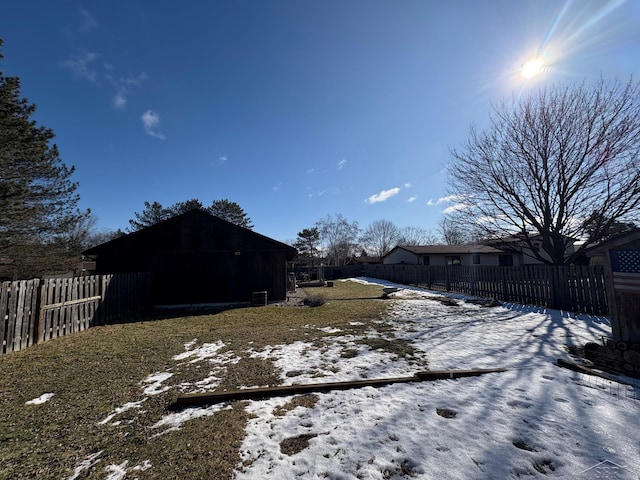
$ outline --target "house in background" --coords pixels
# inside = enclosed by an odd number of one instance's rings
[[[462,245],[437,245],[415,246],[396,246],[382,258],[382,264],[407,264],[430,265],[447,265],[451,266],[460,265],[501,266],[516,266],[534,263],[531,258],[517,252],[507,251],[488,245],[476,245],[464,244]]]
[[[250,302],[254,292],[266,291],[268,300],[285,300],[287,292],[287,263],[298,254],[295,248],[224,220],[200,210],[194,210],[143,229],[115,239],[87,250],[83,254],[96,260],[95,270],[97,274],[136,272],[152,272],[152,300],[154,304],[188,304],[226,302]]]

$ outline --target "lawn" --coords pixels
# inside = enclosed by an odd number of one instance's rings
[[[557,358],[581,362],[575,355],[586,342],[597,342],[612,332],[607,318],[523,305],[475,302],[461,295],[446,295],[403,286],[388,299],[380,299],[384,282],[367,278],[335,282],[335,287],[310,289],[315,308],[268,306],[170,318],[141,319],[137,322],[97,328],[0,358],[0,477],[76,479],[186,478],[252,480],[268,478],[339,479],[430,479],[611,478],[637,480],[640,472],[640,446],[636,438],[640,420],[640,381],[624,377],[599,378],[557,367]],[[429,368],[434,370],[499,368],[506,370],[469,378],[397,384],[175,409],[176,397],[183,392],[203,392],[257,386],[405,377]]]
[[[234,468],[240,461],[239,449],[244,437],[248,416],[242,403],[232,404],[216,413],[163,434],[161,427],[153,427],[163,419],[181,413],[170,410],[181,391],[221,390],[281,383],[280,372],[271,358],[256,358],[250,354],[270,345],[288,344],[298,341],[311,341],[321,349],[332,328],[357,332],[371,328],[385,332],[384,313],[390,302],[379,299],[383,287],[349,282],[336,282],[334,288],[309,288],[309,295],[321,295],[328,301],[318,308],[272,306],[234,309],[211,313],[167,318],[144,317],[133,322],[93,328],[81,333],[47,342],[24,351],[0,356],[0,478],[104,478],[127,471],[139,478],[230,478]],[[211,345],[217,358],[228,359],[221,368],[216,367],[216,380],[210,380],[211,372],[206,360],[194,363],[174,358],[185,351],[185,344]],[[46,393],[53,393],[51,399],[41,404],[26,404]],[[391,348],[403,354],[402,345],[380,343],[379,348]]]

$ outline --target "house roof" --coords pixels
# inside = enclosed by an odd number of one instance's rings
[[[285,251],[290,255],[297,256],[297,251],[294,247],[265,236],[246,228],[237,225],[215,216],[203,210],[193,210],[173,217],[137,231],[127,234],[104,243],[93,247],[82,252],[85,255],[98,255],[102,252],[110,250],[138,238],[148,238],[154,234],[176,227],[186,218],[191,217],[199,217],[210,223],[217,225],[221,229],[228,230],[235,230],[244,235],[252,237],[259,240],[265,244],[269,244],[273,250],[278,250]]]
[[[434,245],[412,246],[397,246],[384,256],[386,257],[396,250],[401,249],[419,255],[432,255],[443,254],[447,255],[474,254],[501,254],[505,253],[504,251],[494,247],[486,245],[468,244],[464,244],[460,245]]]
[[[584,252],[587,257],[595,256],[603,254],[607,251],[613,249],[620,247],[633,242],[640,242],[640,228],[633,231],[624,233],[604,241],[594,246],[587,248]]]

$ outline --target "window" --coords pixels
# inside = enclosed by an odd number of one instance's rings
[[[423,255],[425,256],[421,256],[421,261],[418,263],[421,263],[423,265],[430,265],[430,260],[428,255]]]
[[[461,257],[459,256],[445,256],[445,261],[446,265],[461,265]]]
[[[513,255],[499,255],[499,265],[502,266],[513,266]]]
[[[475,265],[479,265],[480,263],[480,255],[478,254],[472,254],[472,264]]]

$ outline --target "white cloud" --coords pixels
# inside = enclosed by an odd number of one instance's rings
[[[279,191],[282,186],[282,183],[281,182],[276,185],[272,187],[272,190],[275,192]]]
[[[157,138],[162,139],[166,138],[163,133],[159,131],[160,123],[160,118],[159,114],[151,110],[147,110],[141,117],[142,122],[146,133],[151,136]]]
[[[114,79],[110,74],[105,77],[119,89],[113,99],[114,106],[119,109],[124,109],[128,101],[128,96],[132,87],[136,87],[140,85],[149,77],[144,72],[136,76],[122,77],[118,79]]]
[[[404,184],[404,187],[407,188],[407,189],[412,187],[412,184],[407,182],[407,183]]]
[[[81,55],[74,56],[60,65],[70,70],[77,76],[86,79],[95,84],[99,84],[98,77],[96,71],[91,68],[91,63],[95,61],[98,57],[98,54],[92,52],[88,52]]]
[[[88,11],[80,7],[78,10],[83,20],[82,26],[80,28],[81,31],[85,32],[93,29],[97,27],[98,25],[97,21],[96,21],[94,16]]]
[[[432,199],[428,200],[427,203],[428,206],[434,206],[439,205],[443,203],[449,203],[456,202],[461,203],[464,199],[464,198],[458,195],[451,195],[447,196],[441,197],[436,200]]]
[[[447,214],[466,209],[470,207],[471,206],[465,203],[457,203],[447,207],[442,210],[442,213]]]
[[[337,164],[337,169],[340,170],[346,165],[347,161],[348,160],[342,159]]]
[[[415,201],[419,197],[415,196],[412,196],[408,198],[407,202],[411,203]]]
[[[146,80],[148,79],[148,75],[144,72],[143,72],[135,76],[130,75],[126,77],[121,77],[118,81],[119,84],[123,86],[138,86]]]
[[[380,202],[383,202],[396,195],[400,192],[400,188],[395,187],[388,190],[384,190],[377,194],[372,195],[365,200],[366,203],[372,204]]]
[[[306,174],[313,174],[315,173],[315,169],[314,168],[310,168],[310,169],[306,171]]]
[[[228,156],[226,155],[220,155],[218,158],[218,164],[221,165],[222,165],[228,161]]]
[[[119,90],[116,94],[113,99],[113,103],[116,108],[119,109],[124,109],[127,103],[127,99],[126,94],[124,90]]]

